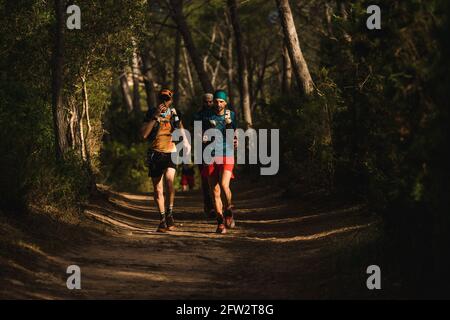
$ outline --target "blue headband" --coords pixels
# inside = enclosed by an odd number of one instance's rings
[[[226,92],[222,90],[219,90],[214,93],[214,98],[216,99],[220,99],[224,100],[228,102],[228,97]]]

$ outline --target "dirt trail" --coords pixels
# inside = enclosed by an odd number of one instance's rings
[[[109,226],[109,231],[104,234],[92,232],[86,241],[68,244],[64,252],[50,253],[34,248],[37,257],[32,269],[20,265],[12,266],[17,273],[9,272],[3,283],[8,284],[0,292],[0,296],[7,298],[59,298],[158,299],[241,299],[351,298],[365,294],[365,266],[359,266],[354,257],[351,264],[347,264],[346,257],[351,254],[355,242],[368,233],[376,223],[361,206],[345,204],[319,197],[301,198],[285,201],[279,191],[274,192],[270,186],[256,187],[244,182],[234,187],[237,227],[224,236],[215,234],[215,222],[203,218],[200,192],[178,193],[176,200],[176,220],[179,230],[165,234],[156,233],[158,215],[149,195],[130,194],[107,191],[109,200],[92,201],[85,211],[87,216]],[[82,277],[82,290],[68,291],[65,282],[65,267],[74,264],[80,266]]]

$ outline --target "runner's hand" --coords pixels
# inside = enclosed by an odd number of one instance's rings
[[[231,115],[230,110],[226,110],[225,115],[225,123],[227,124],[231,124],[232,120],[231,122]]]
[[[167,106],[163,103],[159,105],[156,111],[158,115],[161,113],[165,112],[167,110]]]

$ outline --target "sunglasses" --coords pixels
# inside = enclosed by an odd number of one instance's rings
[[[167,95],[161,95],[160,98],[161,100],[166,101],[170,101],[171,99],[171,97]]]

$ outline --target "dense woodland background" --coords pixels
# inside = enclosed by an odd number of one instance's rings
[[[417,297],[448,296],[448,282],[450,233],[448,132],[449,124],[448,94],[449,90],[449,2],[444,0],[378,1],[324,1],[320,0],[276,1],[257,0],[239,1],[202,0],[68,1],[21,0],[0,2],[0,196],[0,214],[16,220],[37,207],[45,208],[50,216],[58,212],[76,212],[96,191],[96,183],[105,183],[122,190],[149,191],[150,186],[145,165],[146,143],[139,138],[139,128],[146,110],[155,103],[155,93],[164,86],[176,91],[176,107],[183,113],[188,128],[205,91],[221,88],[228,91],[242,127],[281,128],[281,168],[276,180],[289,197],[306,190],[366,201],[370,210],[383,218],[384,228],[373,254],[387,263],[391,272],[404,278],[409,295]],[[290,6],[303,57],[311,78],[297,62],[280,11],[286,4]],[[382,29],[370,31],[366,26],[366,7],[376,3],[382,8]],[[81,8],[81,30],[66,29],[66,6],[74,3]],[[249,177],[260,170],[243,168]]]

